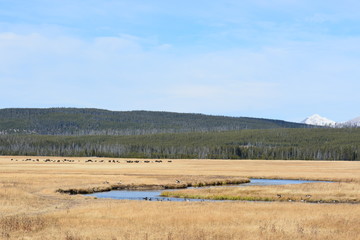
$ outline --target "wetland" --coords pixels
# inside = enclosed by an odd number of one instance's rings
[[[89,158],[71,158],[72,161],[61,162],[59,157],[31,156],[0,156],[0,239],[118,239],[191,239],[334,239],[357,239],[360,234],[360,204],[348,204],[360,201],[360,162],[329,161],[233,160],[219,160],[173,159],[172,162],[128,164],[129,159],[112,159],[123,163],[109,162],[110,158],[91,158],[92,162],[87,162]],[[255,179],[253,178],[334,181],[334,182],[311,182],[299,184],[235,187],[188,188],[174,191],[160,190],[189,196],[199,196],[209,199],[240,196],[254,199],[273,198],[273,202],[259,201],[195,201],[191,202],[177,201],[140,201],[99,198],[77,194],[72,195],[58,192],[57,189],[83,189],[106,188],[113,185],[138,186],[167,186],[185,183],[200,184],[230,180]],[[300,201],[308,194],[313,200],[332,201],[336,200],[339,204],[308,204]],[[21,161],[26,159],[35,159],[35,161]],[[289,203],[288,198],[295,200]],[[45,163],[46,158],[52,160]]]
[[[163,190],[117,190],[87,194],[87,196],[93,196],[97,198],[106,198],[126,200],[135,200],[158,201],[202,201],[206,200],[209,201],[213,201],[216,199],[202,198],[197,198],[175,197],[170,196],[178,196],[175,191],[180,189],[167,189],[163,195]],[[320,182],[326,182],[324,181],[296,180],[288,179],[250,179],[250,182],[246,182],[236,185],[229,185],[198,187],[190,187],[185,189],[195,189],[197,190],[202,189],[217,188],[236,187],[259,186],[287,185],[288,184],[298,184]],[[225,199],[218,199],[221,200],[227,200]]]

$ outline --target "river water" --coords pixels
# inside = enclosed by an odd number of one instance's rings
[[[176,198],[164,197],[160,196],[161,192],[166,191],[175,191],[180,189],[167,189],[165,190],[116,190],[107,192],[103,192],[90,194],[86,194],[86,196],[93,196],[99,198],[106,198],[126,200],[138,200],[159,201],[218,201],[216,200],[192,199]],[[318,181],[297,180],[275,179],[250,179],[250,183],[241,184],[237,185],[211,186],[207,187],[200,187],[203,188],[228,187],[236,187],[257,186],[277,185],[296,184],[308,183],[315,182],[320,182]]]

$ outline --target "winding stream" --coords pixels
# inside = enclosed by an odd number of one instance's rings
[[[90,194],[86,194],[86,196],[93,196],[99,198],[106,198],[126,200],[139,200],[160,201],[219,201],[217,200],[191,199],[179,198],[164,197],[160,196],[161,192],[166,191],[175,191],[180,189],[167,189],[165,190],[116,190],[107,192],[103,192]],[[251,179],[250,183],[241,184],[237,185],[213,186],[211,188],[221,187],[237,187],[256,186],[279,185],[294,184],[298,184],[316,182],[324,182],[322,181],[295,180],[277,179]],[[208,187],[200,187],[203,188],[210,188]]]

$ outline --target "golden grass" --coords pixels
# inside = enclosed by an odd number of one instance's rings
[[[75,237],[95,239],[97,237],[101,239],[200,239],[331,239],[336,236],[337,239],[357,239],[360,231],[358,227],[360,223],[359,215],[360,211],[359,206],[347,205],[328,205],[277,203],[252,203],[242,202],[238,203],[178,202],[156,202],[126,201],[119,202],[111,201],[101,201],[90,206],[79,207],[66,212],[59,213],[60,223],[64,230],[70,232]],[[81,226],[81,229],[71,230],[72,226]],[[62,234],[59,230],[58,235]]]
[[[294,197],[310,193],[314,197],[325,198],[334,194],[343,199],[359,198],[360,170],[360,162],[263,161],[195,160],[174,160],[170,163],[125,163],[123,159],[118,159],[121,163],[96,162],[84,163],[88,158],[71,158],[75,162],[26,162],[22,159],[63,159],[51,157],[31,157],[5,156],[0,158],[0,239],[162,239],[357,239],[360,234],[360,204],[312,204],[296,202],[156,202],[97,199],[90,197],[56,193],[57,189],[100,187],[119,183],[136,185],[147,184],[161,185],[174,184],[176,179],[185,182],[208,182],[220,179],[249,177],[335,180],[341,183],[320,183],[288,186],[260,187],[247,189],[249,195],[256,196],[272,195],[282,193]],[[246,191],[238,188],[230,190]],[[321,193],[317,197],[315,191]],[[91,158],[97,161],[101,158]]]
[[[168,197],[195,198],[202,199],[225,200],[235,200],[258,201],[280,201],[299,202],[322,203],[360,203],[360,184],[353,182],[333,182],[329,183],[309,183],[289,185],[267,186],[228,187],[220,188],[190,189],[167,192],[163,192],[162,195]]]

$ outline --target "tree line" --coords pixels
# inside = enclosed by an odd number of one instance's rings
[[[321,160],[360,160],[360,129],[328,129],[324,128],[314,129],[280,129],[251,129],[215,132],[170,133],[124,136],[95,135],[91,136],[62,136],[40,135],[0,135],[0,155],[7,155],[79,156],[117,157],[160,158],[184,158],[215,159],[248,159]]]

